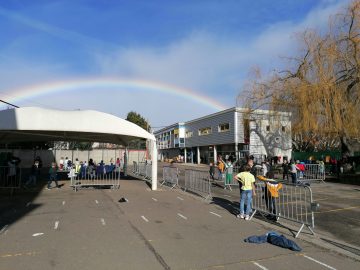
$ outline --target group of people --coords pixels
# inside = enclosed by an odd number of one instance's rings
[[[238,218],[249,220],[252,209],[252,202],[253,196],[256,196],[255,178],[264,182],[264,197],[266,205],[270,213],[271,213],[268,218],[273,220],[277,220],[276,213],[276,204],[275,206],[276,199],[279,195],[279,191],[282,187],[282,184],[272,178],[274,177],[269,161],[265,160],[261,165],[262,171],[262,175],[257,175],[253,156],[249,156],[244,164],[238,164],[240,172],[233,176],[234,170],[234,165],[229,159],[225,161],[219,156],[216,166],[214,163],[210,163],[210,176],[212,180],[215,180],[215,172],[218,171],[217,180],[224,180],[225,186],[224,188],[233,181],[233,179],[237,180],[239,184],[240,194],[240,204]]]
[[[121,161],[118,157],[115,162],[111,158],[109,164],[105,164],[102,159],[100,163],[96,163],[91,157],[88,162],[86,161],[79,161],[77,157],[73,163],[70,159],[61,157],[58,167],[56,162],[52,162],[48,172],[49,176],[47,185],[47,189],[51,189],[52,182],[56,182],[55,183],[56,188],[60,188],[58,181],[58,172],[69,172],[68,176],[70,177],[75,176],[81,179],[88,177],[93,179],[98,176],[110,173],[116,171],[120,172]],[[27,181],[25,182],[23,187],[26,189],[31,187],[36,186],[37,179],[40,175],[40,171],[42,166],[42,162],[40,157],[36,157],[30,169],[29,177]],[[15,175],[15,167],[16,161],[9,161],[9,175]]]
[[[234,167],[233,164],[230,159],[226,159],[226,161],[224,161],[221,155],[220,155],[216,164],[212,163],[210,163],[210,167],[209,171],[211,180],[215,180],[215,174],[217,170],[217,175],[216,180],[225,180],[225,187],[232,182],[233,176]]]

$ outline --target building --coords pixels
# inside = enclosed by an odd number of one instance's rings
[[[276,112],[265,110],[258,110],[250,112],[246,109],[234,107],[229,109],[212,114],[196,119],[185,122],[177,123],[154,132],[156,138],[160,160],[171,159],[180,156],[184,162],[197,163],[204,163],[215,162],[220,154],[224,159],[228,158],[234,160],[244,157],[248,155],[253,155],[259,161],[265,158],[276,157],[281,161],[291,157],[292,142],[291,137],[291,127],[290,114],[283,112]]]

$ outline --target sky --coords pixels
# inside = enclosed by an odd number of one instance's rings
[[[136,0],[51,0],[5,0],[0,2],[0,98],[18,106],[38,106],[63,110],[94,109],[125,118],[128,112],[135,111],[143,116],[156,128],[201,117],[236,105],[236,99],[241,92],[252,69],[259,66],[265,73],[285,65],[283,58],[299,52],[300,46],[295,34],[308,29],[325,29],[330,15],[336,14],[350,1],[344,0],[272,0]],[[8,108],[0,103],[0,109]]]

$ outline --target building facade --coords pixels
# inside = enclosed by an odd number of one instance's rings
[[[254,155],[255,158],[260,160],[271,157],[277,157],[281,160],[290,158],[292,142],[291,139],[291,128],[290,115],[286,113],[273,112],[264,110],[259,110],[251,112],[245,109],[235,107],[223,111],[185,122],[175,124],[154,132],[156,138],[160,160],[171,159],[178,157],[184,162],[195,163],[206,163],[215,162],[220,154],[225,159],[231,159],[234,161],[249,155]]]

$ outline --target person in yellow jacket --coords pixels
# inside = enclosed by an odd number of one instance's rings
[[[218,163],[217,162],[218,171],[219,175],[218,173],[218,180],[223,180],[225,176],[224,173],[225,168],[225,164],[224,161],[223,161],[221,156],[219,156]]]
[[[282,184],[273,179],[273,175],[272,173],[268,173],[267,177],[261,176],[256,177],[260,180],[265,182],[264,195],[265,202],[269,212],[268,218],[272,220],[276,221],[278,220],[277,213],[276,204],[276,200],[279,196],[279,190],[282,189]]]

